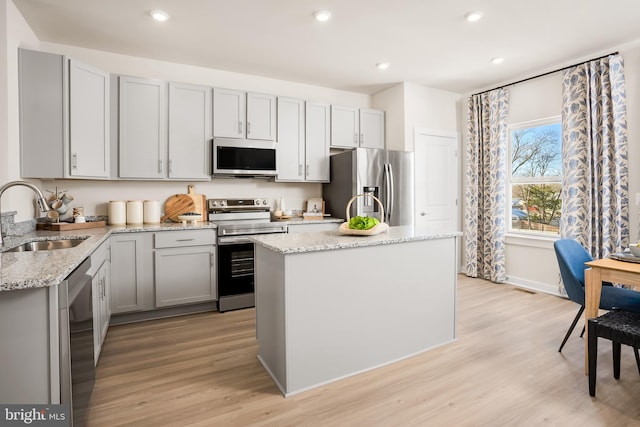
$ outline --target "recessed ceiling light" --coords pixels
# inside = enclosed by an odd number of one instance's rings
[[[313,16],[319,21],[322,22],[328,21],[331,17],[331,13],[328,11],[324,10],[321,10],[314,12]]]
[[[382,63],[377,63],[376,66],[378,68],[381,70],[386,70],[391,65],[387,62],[380,62]]]
[[[167,21],[169,18],[169,14],[161,10],[153,10],[148,14],[155,20],[161,22]]]
[[[481,11],[473,11],[466,13],[464,16],[467,21],[471,22],[475,22],[481,19],[483,15]]]
[[[502,57],[495,57],[491,59],[491,62],[494,64],[500,64],[504,62],[504,58]]]

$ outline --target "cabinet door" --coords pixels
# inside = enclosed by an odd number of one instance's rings
[[[165,307],[175,305],[206,301],[213,301],[216,297],[216,274],[215,263],[216,257],[215,246],[211,245],[199,246],[159,249],[155,250],[155,265],[156,287],[155,298],[157,307]]]
[[[169,177],[177,179],[210,179],[210,148],[212,135],[211,130],[211,88],[199,86],[170,82],[169,90]]]
[[[385,149],[385,135],[384,112],[379,110],[363,109],[360,112],[360,147],[367,148],[372,148]]]
[[[354,148],[358,146],[359,140],[359,112],[358,108],[339,106],[331,106],[331,147],[348,148]]]
[[[245,138],[246,97],[246,93],[242,91],[214,88],[213,93],[213,132],[215,137]]]
[[[113,314],[153,309],[154,305],[153,296],[153,260],[152,233],[127,233],[111,237],[111,310]]]
[[[109,165],[110,149],[109,126],[109,74],[71,59],[69,65],[69,124],[70,168],[69,174],[74,177],[101,178],[108,178],[110,171]]]
[[[94,331],[93,335],[94,341],[94,362],[97,363],[101,349],[102,340],[100,331],[102,330],[103,314],[102,315],[103,306],[102,297],[103,293],[102,290],[104,274],[103,264],[96,272],[92,280],[93,315],[93,325]]]
[[[254,139],[276,141],[276,97],[272,95],[253,93],[247,93],[247,120],[246,137],[249,139]]]
[[[327,104],[312,102],[306,102],[306,156],[305,177],[306,181],[328,182],[330,178],[329,148],[330,138],[330,106]]]
[[[24,49],[19,49],[19,82],[20,148],[21,176],[36,178],[63,178],[65,174],[66,147],[65,142],[67,130],[65,124],[67,117],[66,105],[67,83],[65,79],[66,63],[63,56],[55,54],[41,52]]]
[[[126,178],[158,179],[166,177],[166,82],[157,80],[120,76],[119,84],[119,177]]]
[[[305,138],[304,101],[299,99],[287,98],[279,97],[277,101],[277,113],[278,117],[277,128],[277,132],[278,138],[276,148],[277,181],[291,181],[295,182],[304,181],[305,157]]]

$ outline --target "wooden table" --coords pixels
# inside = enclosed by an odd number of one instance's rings
[[[585,272],[585,374],[588,374],[588,327],[586,327],[588,319],[593,318],[598,316],[602,286],[602,282],[620,283],[630,286],[640,286],[640,264],[638,263],[620,261],[607,258],[596,260],[585,263],[589,267]]]

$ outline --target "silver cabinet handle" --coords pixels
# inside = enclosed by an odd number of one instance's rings
[[[298,171],[298,175],[301,176],[302,176],[302,171],[303,165],[301,164],[299,164]]]
[[[215,253],[212,252],[210,255],[210,263],[211,267],[214,267],[215,265]]]
[[[162,173],[163,169],[161,168],[163,167],[162,162],[163,164],[162,160],[158,160],[158,173]]]
[[[76,169],[77,167],[77,153],[73,153],[72,156],[72,168]]]
[[[247,135],[251,134],[250,133],[250,122],[247,122],[246,128],[247,130]]]
[[[242,132],[242,123],[240,120],[238,123],[238,133],[241,134]]]
[[[192,241],[195,239],[193,238],[188,238],[186,239],[176,239],[176,242],[183,242]]]
[[[172,160],[169,160],[168,163],[168,172],[171,173],[172,171]]]
[[[360,137],[360,144],[361,146],[364,142],[363,134],[361,132]]]
[[[354,144],[358,145],[359,141],[358,140],[358,133],[355,133],[354,136]]]
[[[310,169],[309,165],[306,165],[306,175],[308,178],[309,174],[309,167]]]

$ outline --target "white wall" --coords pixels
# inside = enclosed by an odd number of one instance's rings
[[[640,192],[640,83],[640,41],[612,48],[605,51],[594,52],[582,58],[568,60],[566,64],[558,64],[558,68],[606,54],[617,50],[624,57],[627,98],[628,146],[629,158],[630,236],[632,242],[638,238],[639,226],[639,208],[635,204],[635,194]],[[534,240],[523,238],[508,237],[506,249],[506,270],[509,283],[550,293],[557,293],[559,282],[559,271],[553,248],[553,239]],[[561,73],[555,73],[547,76],[510,87],[510,102],[509,123],[517,123],[540,118],[550,117],[561,113]],[[460,103],[460,114],[465,120],[461,126],[463,145],[467,138],[466,125],[466,101],[471,93],[463,95],[464,101]],[[464,158],[463,160],[462,179],[464,189]],[[476,92],[488,89],[480,87]]]
[[[372,102],[373,107],[387,111],[386,118],[386,143],[388,149],[414,151],[414,129],[423,128],[449,132],[459,132],[458,103],[461,96],[455,93],[426,87],[418,84],[404,82],[374,95]]]

